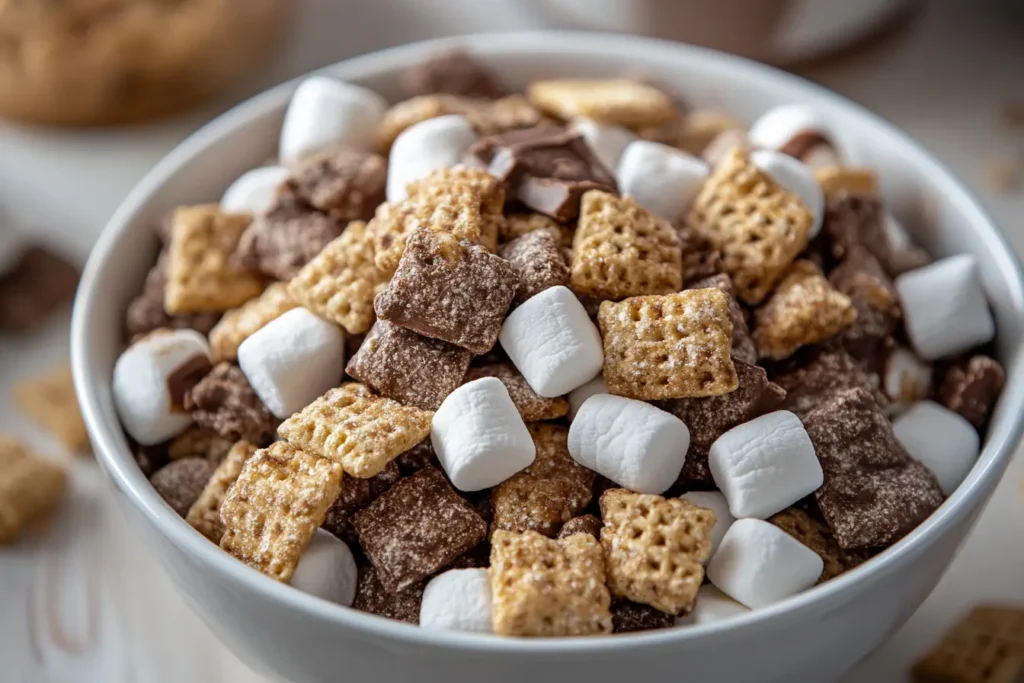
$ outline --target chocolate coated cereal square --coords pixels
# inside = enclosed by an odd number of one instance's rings
[[[514,302],[518,304],[549,288],[569,284],[569,268],[558,242],[558,232],[549,230],[537,230],[528,233],[507,243],[500,248],[499,255],[511,264],[519,276],[519,285]]]
[[[528,423],[546,420],[552,420],[567,415],[569,408],[568,401],[563,397],[548,398],[542,397],[533,390],[514,366],[509,363],[495,363],[469,369],[463,382],[467,383],[485,377],[495,377],[503,383],[524,422]]]

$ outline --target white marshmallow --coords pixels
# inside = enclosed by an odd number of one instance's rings
[[[178,435],[193,423],[192,416],[179,405],[174,405],[168,389],[168,380],[181,366],[197,357],[205,358],[212,365],[211,349],[205,336],[193,330],[176,330],[169,332],[156,332],[136,342],[121,354],[114,367],[112,388],[114,401],[123,426],[135,441],[141,445],[154,445]]]
[[[347,607],[353,604],[356,592],[358,570],[352,553],[347,544],[323,529],[318,529],[307,546],[303,551],[290,582],[293,587],[315,596]]]
[[[266,406],[277,418],[285,419],[305,407],[332,387],[338,386],[343,375],[345,354],[345,337],[341,329],[301,307],[289,311],[266,325],[243,341],[238,350],[238,363],[253,389]]]
[[[631,196],[638,204],[652,213],[668,221],[674,222],[687,211],[709,173],[709,166],[705,161],[680,150],[663,144],[644,140],[636,140],[627,147],[617,168],[616,177],[621,194]]]
[[[382,97],[367,88],[342,82],[326,76],[312,76],[301,83],[293,95],[286,112],[280,135],[279,156],[282,163],[287,165],[309,155],[330,147],[341,146],[360,151],[374,151],[378,129],[388,105]]]
[[[716,521],[711,531],[711,550],[708,560],[714,555],[728,529],[736,519],[730,511],[727,499],[720,491],[695,491],[682,494],[680,498],[688,501],[699,507],[711,510],[715,513]]]
[[[910,248],[914,246],[913,240],[903,224],[889,211],[884,211],[882,221],[883,233],[889,247],[896,250],[900,250]]]
[[[220,201],[220,209],[226,212],[240,212],[262,213],[268,211],[272,206],[278,186],[289,176],[289,172],[286,168],[279,166],[270,166],[253,169],[246,172],[232,183],[225,192]]]
[[[764,607],[796,594],[814,585],[823,571],[823,561],[819,555],[773,524],[757,519],[740,519],[731,526],[707,570],[708,579],[725,594],[752,609]]]
[[[962,352],[992,340],[995,334],[995,325],[978,277],[978,266],[974,256],[963,254],[943,259],[924,267],[900,275],[894,282],[902,303],[907,334],[919,356],[925,360],[934,360]]]
[[[732,599],[713,585],[707,584],[700,587],[695,604],[690,613],[676,618],[675,626],[689,626],[713,623],[749,613],[750,609]]]
[[[893,433],[910,455],[932,470],[945,494],[950,496],[967,476],[978,458],[980,450],[980,441],[978,433],[971,423],[962,416],[933,401],[919,401],[893,421]]]
[[[756,150],[750,154],[750,160],[788,192],[798,197],[811,213],[813,218],[809,239],[813,239],[821,230],[825,209],[825,198],[823,189],[812,171],[805,163],[791,156],[772,150]]]
[[[621,486],[641,493],[660,494],[672,486],[681,471],[689,445],[689,431],[685,424],[675,416],[645,402],[608,394],[595,394],[585,401],[571,423],[568,440],[569,453],[578,463],[601,474]]]
[[[627,146],[638,138],[633,132],[621,126],[596,122],[592,119],[582,117],[573,120],[571,127],[580,134],[593,152],[606,167],[609,172],[614,172]]]
[[[811,168],[839,165],[843,156],[839,141],[830,121],[822,112],[811,106],[799,104],[790,104],[776,107],[766,112],[752,124],[748,132],[748,139],[753,147],[779,151],[799,135],[805,133],[817,133],[830,142],[829,146],[819,145],[812,149],[809,154],[800,159]]]
[[[931,365],[922,361],[910,350],[904,347],[898,347],[892,351],[886,359],[882,381],[882,389],[891,402],[886,410],[889,415],[894,415],[904,410],[914,403],[927,397],[930,390],[932,371]]]
[[[492,633],[490,580],[488,569],[478,568],[449,570],[435,577],[426,585],[421,602],[419,625],[423,628],[464,631],[480,633]]]
[[[494,377],[486,377],[462,385],[447,396],[433,416],[431,428],[431,442],[442,467],[455,487],[463,491],[475,491],[495,486],[533,463],[535,456],[535,445],[526,426],[502,382]]]
[[[753,517],[763,519],[785,508],[819,488],[823,482],[823,473],[812,443],[798,417],[789,411],[777,411],[759,417],[730,429],[713,443],[709,451],[709,465],[713,479],[728,501],[731,513],[737,518]]]
[[[568,394],[569,410],[569,420],[574,419],[579,409],[586,400],[592,396],[598,394],[605,394],[609,393],[602,375],[599,375],[592,380],[572,391]]]
[[[749,143],[746,132],[742,129],[729,129],[721,132],[708,143],[701,152],[701,158],[713,167],[717,166],[731,150],[737,147],[747,150]]]
[[[387,202],[403,201],[408,196],[407,185],[424,177],[434,170],[456,166],[467,150],[478,138],[467,117],[457,115],[447,115],[426,120],[409,127],[396,138],[389,155],[386,189]]]
[[[528,299],[506,318],[499,335],[499,342],[532,389],[543,397],[552,398],[564,395],[590,381],[601,371],[603,363],[603,348],[600,333],[575,295],[566,287],[556,285]]]

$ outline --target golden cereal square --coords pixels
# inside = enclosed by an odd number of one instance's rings
[[[813,262],[799,259],[791,267],[769,299],[755,311],[755,322],[752,338],[760,358],[779,360],[787,359],[801,346],[813,344],[831,338],[854,323],[857,317],[857,311],[850,298],[833,287]]]
[[[380,473],[389,462],[421,441],[429,434],[433,412],[403,405],[394,400],[377,396],[363,385],[356,383],[349,383],[338,388],[334,388],[280,425],[278,434],[297,447],[341,464],[347,474],[359,478],[368,478]]]
[[[545,113],[563,120],[568,120],[577,117],[587,117],[603,123],[617,124],[635,129],[658,125],[676,117],[679,111],[671,98],[659,89],[636,80],[622,79],[588,80],[557,79],[532,82],[527,91],[527,97],[533,105]]]
[[[515,213],[505,216],[501,225],[500,242],[509,242],[528,233],[540,230],[547,230],[552,232],[556,235],[560,247],[571,249],[574,236],[574,230],[545,215],[538,213]]]
[[[364,222],[351,222],[341,236],[332,241],[291,280],[288,287],[293,298],[310,311],[345,328],[349,334],[365,334],[372,326],[375,319],[373,300],[376,293],[387,281],[385,274],[375,265],[373,239]]]
[[[168,315],[221,312],[237,307],[260,295],[264,288],[264,281],[258,274],[234,266],[231,257],[251,219],[249,215],[225,213],[215,204],[177,208],[172,217],[164,306]]]
[[[35,455],[22,443],[13,437],[0,434],[0,545],[15,542],[25,531],[46,521],[62,500],[67,486],[67,475],[64,467]]]
[[[533,531],[520,533],[498,530],[492,535],[490,574],[492,598],[492,624],[495,634],[508,636],[541,637],[580,636],[611,633],[612,627],[609,592],[606,586],[605,561],[600,545],[594,537],[584,534],[577,534],[558,540],[549,539]]]
[[[915,683],[1018,683],[1024,676],[1024,605],[979,605],[959,621],[925,657],[915,663],[911,672]]]
[[[743,151],[735,148],[713,171],[694,200],[686,223],[721,252],[724,268],[732,277],[740,298],[749,305],[757,304],[769,293],[791,263],[806,247],[813,220],[812,214],[796,196],[784,190],[765,173],[751,163]]]
[[[327,510],[339,494],[342,471],[340,464],[304,452],[285,442],[275,442],[265,449],[259,450],[246,461],[238,477],[228,490],[220,510],[224,531],[219,547],[246,564],[282,582],[289,582],[304,549],[325,518]]]
[[[617,300],[632,296],[677,292],[682,287],[682,253],[678,234],[670,224],[644,210],[629,197],[620,197],[598,190],[592,190],[583,195],[572,251],[570,283],[573,290],[582,295],[605,300]]]
[[[260,296],[245,303],[241,306],[226,312],[210,332],[209,337],[212,349],[217,361],[233,361],[237,359],[237,351],[242,342],[263,327],[290,310],[299,305],[288,291],[288,283],[277,282],[268,286]]]
[[[669,295],[634,297],[618,303],[603,301],[597,314],[604,345],[604,379],[610,393],[641,400],[712,396],[728,393],[738,388],[738,379],[731,356],[732,323],[729,314],[729,295],[717,288],[687,290]]]
[[[225,530],[220,514],[221,507],[230,488],[239,477],[246,462],[257,451],[257,447],[245,441],[239,441],[234,444],[220,463],[196,501],[189,510],[185,519],[194,528],[215,544],[219,544]]]
[[[828,166],[815,171],[815,175],[826,196],[830,198],[845,193],[870,197],[878,197],[878,179],[876,174],[870,169],[852,167]]]
[[[55,436],[70,452],[79,453],[89,451],[89,437],[78,406],[70,366],[63,364],[44,375],[25,379],[17,383],[13,390],[13,397],[16,408]]]
[[[711,546],[710,534],[715,522],[715,512],[697,506],[686,500],[636,493],[623,489],[610,489],[601,496],[600,504],[603,523],[601,538],[607,563],[609,586],[614,594],[674,615],[687,613],[692,607],[704,576],[703,564],[709,557]]]

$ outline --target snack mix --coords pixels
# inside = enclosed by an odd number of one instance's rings
[[[522,637],[564,637],[686,627],[768,606],[855,568],[914,530],[965,479],[981,450],[984,431],[1004,383],[1003,367],[989,355],[995,329],[972,256],[931,260],[885,209],[876,172],[846,164],[836,131],[810,107],[787,107],[790,117],[770,112],[746,131],[721,112],[688,111],[673,94],[639,80],[540,80],[516,94],[468,54],[454,50],[418,65],[400,80],[408,99],[391,106],[367,89],[317,75],[299,86],[284,117],[277,164],[247,171],[215,203],[177,208],[159,229],[163,249],[125,319],[127,347],[114,369],[114,400],[141,467],[165,501],[211,543],[269,577],[351,608],[432,628]],[[42,498],[0,513],[0,536],[13,534],[47,508]],[[60,479],[10,445],[0,454],[60,486]],[[733,605],[693,619],[701,599]],[[919,669],[942,666],[937,654]]]

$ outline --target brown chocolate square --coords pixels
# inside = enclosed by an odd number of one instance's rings
[[[52,313],[73,299],[78,283],[79,273],[78,268],[63,258],[41,247],[30,247],[22,254],[20,259],[9,272],[0,275],[0,330],[21,331],[30,329],[41,323]]]
[[[829,344],[805,349],[784,363],[778,364],[771,369],[770,378],[786,392],[786,399],[782,409],[790,410],[801,417],[825,400],[838,392],[853,388],[861,388],[870,392],[881,407],[887,405],[887,400],[878,388],[878,376],[871,376],[840,344]]]
[[[839,337],[842,343],[856,359],[875,366],[881,352],[887,350],[886,341],[892,334],[899,322],[901,314],[898,298],[894,285],[877,259],[864,247],[856,245],[829,275],[829,280],[838,291],[849,297],[857,314],[853,324],[840,332]]]
[[[499,255],[511,264],[519,276],[519,285],[515,299],[516,304],[522,303],[531,297],[551,287],[569,284],[569,268],[558,242],[559,236],[557,232],[548,230],[535,230],[515,239],[501,247]]]
[[[613,633],[628,633],[673,627],[675,620],[674,616],[650,606],[634,602],[625,598],[614,599],[611,605],[611,610],[613,625]]]
[[[185,395],[184,408],[191,412],[197,424],[231,441],[245,440],[257,445],[266,444],[273,436],[279,422],[260,400],[239,367],[227,363],[220,363]]]
[[[357,610],[413,624],[418,624],[424,587],[423,583],[415,584],[398,593],[389,592],[380,581],[379,574],[373,566],[361,566],[359,570],[357,588],[353,608]]]
[[[437,53],[404,71],[401,77],[401,87],[407,96],[442,93],[471,97],[495,99],[506,94],[495,75],[461,47]]]
[[[359,542],[351,521],[351,516],[368,505],[400,479],[401,475],[398,465],[393,460],[380,473],[370,478],[343,477],[338,497],[328,509],[322,528],[350,544]]]
[[[938,390],[938,400],[948,408],[960,414],[979,429],[984,426],[1003,388],[1005,381],[1005,372],[999,362],[985,355],[976,355],[965,360],[955,363],[946,370]]]
[[[365,153],[339,147],[302,159],[292,168],[290,177],[286,181],[288,188],[303,202],[343,224],[355,220],[368,220],[373,217],[376,207],[385,200],[386,160],[378,154]]]

